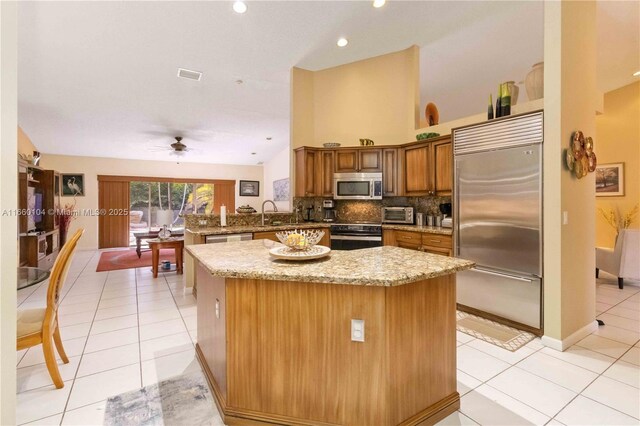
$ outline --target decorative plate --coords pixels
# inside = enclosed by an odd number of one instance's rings
[[[588,172],[594,172],[596,169],[597,163],[597,159],[595,153],[591,151],[587,153],[588,167]]]
[[[566,162],[567,168],[571,171],[573,171],[574,167],[575,160],[571,150],[566,149]]]
[[[431,126],[439,124],[439,113],[437,108],[435,104],[433,103],[429,103],[426,105],[425,112],[425,116],[427,123],[428,126]]]
[[[593,152],[593,146],[594,148],[593,140],[591,137],[587,137],[585,140],[584,145],[585,150],[589,153]]]
[[[277,259],[300,261],[310,260],[322,258],[329,255],[331,251],[329,247],[317,245],[307,250],[295,250],[285,246],[273,247],[269,252],[271,256]]]

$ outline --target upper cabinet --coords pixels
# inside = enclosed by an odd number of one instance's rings
[[[383,172],[383,196],[426,196],[433,195],[444,196],[452,194],[452,148],[450,135],[431,140],[417,142],[396,147],[388,146],[377,148],[344,148],[330,149],[303,147],[295,150],[295,197],[333,197],[333,173],[366,173]]]
[[[304,147],[295,151],[295,157],[296,161],[295,168],[295,196],[300,197],[308,197],[317,195],[316,190],[317,185],[316,182],[316,163],[318,163],[319,155],[319,150]]]
[[[402,179],[405,196],[452,195],[452,149],[450,136],[444,136],[428,142],[421,142],[402,147]]]
[[[329,197],[333,196],[334,150],[324,150],[305,147],[295,150],[295,197],[312,197],[316,196]]]
[[[383,168],[382,161],[382,150],[369,148],[365,149],[339,149],[335,151],[335,173],[351,173],[358,172],[363,173],[382,172]]]

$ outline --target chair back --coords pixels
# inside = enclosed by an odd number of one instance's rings
[[[59,301],[60,292],[66,278],[78,241],[84,232],[84,229],[79,229],[64,245],[61,249],[53,265],[47,293],[47,312],[45,316],[45,322],[47,317],[56,318],[53,314],[57,312]]]
[[[615,251],[618,252],[618,245],[620,245],[620,269],[619,276],[625,278],[636,280],[640,280],[640,230],[634,229],[623,229],[618,236],[616,243]]]

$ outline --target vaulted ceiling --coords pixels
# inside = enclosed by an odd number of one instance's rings
[[[156,147],[168,147],[174,136],[183,136],[185,145],[193,149],[182,161],[236,164],[255,164],[269,159],[289,144],[289,73],[292,66],[317,70],[403,49],[415,44],[425,46],[452,38],[463,44],[484,36],[467,29],[496,18],[518,20],[527,12],[526,2],[471,1],[467,2],[388,1],[384,8],[374,9],[368,1],[250,1],[248,13],[241,15],[232,12],[232,1],[194,2],[54,2],[20,2],[19,7],[19,122],[42,152],[48,153],[142,159],[171,160],[168,151]],[[200,82],[176,78],[178,67],[203,71]],[[541,31],[523,32],[524,43],[535,43]],[[439,65],[445,69],[461,58],[453,56],[440,58]],[[335,45],[340,36],[349,38],[349,46],[341,49]],[[452,52],[460,46],[451,46]]]

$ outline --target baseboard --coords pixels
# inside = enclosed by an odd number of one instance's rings
[[[193,287],[185,287],[183,291],[183,294],[186,295],[193,294]]]
[[[558,351],[564,351],[576,343],[592,333],[598,328],[598,324],[595,320],[583,327],[564,339],[560,340],[547,336],[542,336],[541,341],[542,344]]]

